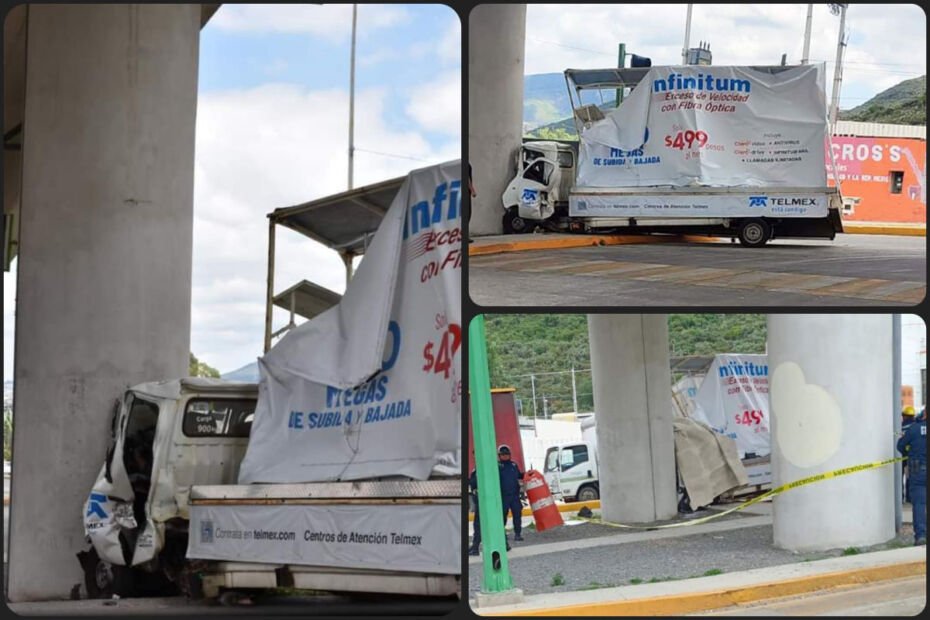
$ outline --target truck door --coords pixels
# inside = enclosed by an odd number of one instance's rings
[[[556,446],[548,449],[546,453],[544,464],[544,476],[553,496],[559,496],[562,494],[560,476],[561,472],[560,465],[560,448]]]
[[[257,400],[253,397],[225,396],[221,397],[195,396],[181,402],[181,419],[175,432],[175,444],[170,462],[176,487],[174,492],[179,514],[187,519],[187,499],[191,485],[206,485],[235,484],[238,479],[239,466],[245,454]]]
[[[123,463],[133,491],[133,512],[137,524],[146,523],[145,505],[150,491],[154,458],[153,448],[159,412],[158,404],[133,395],[124,433],[123,448]]]
[[[587,444],[582,443],[562,447],[559,459],[560,480],[563,496],[576,498],[582,485],[593,480],[593,462],[591,461]]]

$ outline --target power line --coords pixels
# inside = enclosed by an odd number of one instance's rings
[[[428,162],[429,160],[412,156],[404,155],[382,152],[366,149],[355,147],[354,151],[358,151],[382,156],[391,157],[410,160],[422,162]]]

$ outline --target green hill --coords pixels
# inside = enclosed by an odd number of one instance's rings
[[[861,105],[846,111],[841,111],[839,117],[843,120],[913,125],[925,125],[927,113],[926,90],[926,76],[904,81],[880,93]]]
[[[571,370],[574,366],[579,411],[593,411],[587,319],[585,314],[528,314],[500,315],[488,314],[487,319],[488,353],[492,387],[516,387],[518,397],[523,401],[525,414],[533,415],[533,388],[535,383],[537,414],[543,415],[543,397],[547,400],[545,408],[549,413],[573,411]],[[765,353],[766,319],[764,314],[669,314],[670,351],[673,356],[706,355],[717,353]]]

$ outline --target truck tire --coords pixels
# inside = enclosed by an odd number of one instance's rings
[[[80,558],[84,570],[85,584],[89,599],[111,599],[114,594],[120,597],[130,597],[134,595],[135,591],[133,571],[131,567],[113,565],[99,558],[96,549],[92,548]]]
[[[594,501],[599,499],[599,492],[597,487],[593,485],[585,485],[578,490],[576,501],[582,502],[589,501]]]
[[[768,222],[760,218],[746,219],[741,223],[738,235],[740,243],[745,247],[760,247],[766,244],[772,236],[772,227]]]
[[[512,206],[506,210],[502,220],[505,234],[522,234],[530,232],[532,229],[531,223],[520,217],[516,206]]]

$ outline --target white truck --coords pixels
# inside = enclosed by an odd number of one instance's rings
[[[112,420],[110,448],[82,512],[90,550],[79,553],[89,597],[182,593],[210,598],[245,588],[293,587],[302,589],[460,597],[461,566],[460,293],[460,162],[452,162],[413,172],[409,176],[275,212],[271,221],[299,230],[335,248],[366,254],[343,297],[317,294],[305,283],[274,298],[269,280],[268,302],[291,311],[291,331],[259,360],[263,380],[258,384],[195,378],[146,383],[128,389],[118,401]],[[419,339],[441,331],[442,338],[425,351]],[[433,352],[430,373],[423,370],[427,351]],[[312,320],[294,326],[294,312]]]
[[[580,141],[575,144],[553,141],[526,141],[516,155],[515,175],[502,195],[504,232],[525,233],[540,229],[574,232],[681,233],[736,238],[745,246],[758,247],[777,237],[833,238],[842,231],[840,191],[827,185],[824,158],[832,153],[824,147],[828,137],[822,66],[808,65],[799,67],[669,67],[568,70],[564,72]],[[582,94],[591,91],[622,92],[633,89],[614,111],[582,100]]]
[[[592,417],[581,421],[582,440],[556,445],[547,450],[543,473],[554,497],[566,502],[600,500],[597,445],[596,438],[596,418]],[[727,495],[739,495],[757,492],[769,487],[771,483],[771,471],[768,457],[762,458],[750,457],[742,461],[749,483],[737,489],[728,490]],[[686,495],[679,480],[679,509],[684,511]]]

